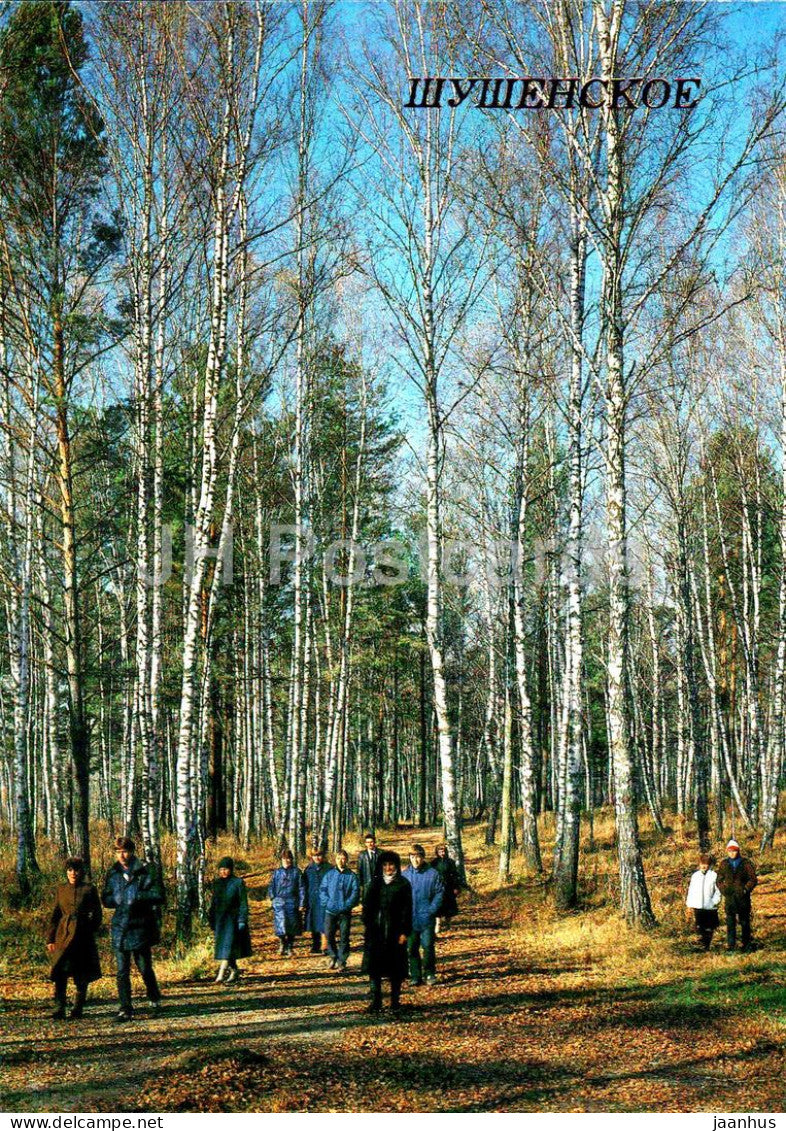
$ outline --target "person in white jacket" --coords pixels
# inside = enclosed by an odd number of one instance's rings
[[[709,950],[714,932],[719,925],[718,906],[721,900],[721,894],[717,886],[717,874],[710,866],[711,861],[709,855],[703,853],[699,858],[699,869],[692,874],[686,901],[686,906],[694,911],[695,924],[700,940],[700,944],[705,951]]]

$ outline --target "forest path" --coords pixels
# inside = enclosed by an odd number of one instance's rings
[[[233,987],[212,984],[216,963],[209,978],[168,982],[158,967],[163,996],[161,1015],[152,1015],[135,969],[131,977],[136,1013],[132,1022],[116,1023],[117,1002],[112,976],[92,985],[83,1019],[58,1022],[50,1018],[52,1004],[40,982],[32,999],[18,983],[3,987],[5,1001],[0,1016],[0,1110],[84,1112],[138,1110],[147,1089],[153,1092],[142,1109],[157,1109],[155,1090],[174,1075],[196,1075],[222,1092],[227,1082],[217,1066],[228,1061],[248,1067],[271,1064],[275,1076],[277,1062],[306,1061],[312,1056],[330,1064],[336,1046],[350,1052],[350,1034],[380,1024],[364,1012],[368,1002],[368,981],[359,973],[362,957],[362,927],[357,910],[353,915],[351,953],[346,973],[331,971],[325,957],[308,954],[310,935],[296,940],[294,958],[278,958],[265,882],[255,871],[248,880],[253,957],[241,962],[242,978]],[[484,927],[474,924],[437,942],[442,985],[417,990],[419,1003],[443,1001],[448,986],[460,977],[453,967],[469,937]],[[114,972],[106,940],[101,946],[104,975]],[[206,1110],[201,1104],[191,1107],[192,1093],[186,1089],[182,1110]],[[404,987],[405,1004],[413,1001],[415,991]],[[395,845],[404,855],[406,844]]]
[[[78,1023],[49,1020],[50,1004],[17,984],[0,1017],[0,1109],[16,1111],[506,1111],[550,1110],[783,1111],[786,1094],[785,888],[782,871],[764,876],[757,894],[757,932],[765,947],[751,955],[726,954],[720,931],[710,955],[696,954],[687,931],[678,936],[627,934],[616,918],[591,912],[557,920],[544,911],[539,884],[493,891],[481,848],[469,861],[476,888],[462,898],[460,918],[437,946],[438,985],[405,988],[402,1018],[366,1015],[367,982],[360,974],[362,932],[357,914],[353,920],[353,947],[347,974],[330,972],[324,957],[306,955],[307,940],[299,938],[294,959],[277,958],[265,890],[250,880],[254,957],[242,963],[244,975],[237,987],[214,986],[207,979],[162,983],[166,1006],[160,1018],[150,1016],[143,998],[133,1023],[113,1023],[117,1006],[109,978],[94,986],[87,1015]]]

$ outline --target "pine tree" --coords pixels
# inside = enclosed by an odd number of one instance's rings
[[[89,58],[81,13],[63,0],[46,3],[21,3],[0,35],[0,164],[3,169],[2,200],[13,295],[22,308],[33,312],[22,324],[30,355],[38,359],[56,446],[54,472],[61,530],[63,621],[68,688],[70,747],[76,787],[74,846],[89,866],[90,741],[86,714],[83,642],[83,606],[75,529],[74,462],[71,419],[77,375],[108,329],[91,287],[117,246],[118,227],[101,215],[99,206],[103,179],[107,169],[101,119],[83,89],[79,76]]]

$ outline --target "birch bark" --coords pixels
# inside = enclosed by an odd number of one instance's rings
[[[622,145],[616,111],[606,106],[603,110],[607,167],[604,208],[605,216],[603,251],[603,316],[607,373],[606,394],[606,525],[608,544],[609,592],[609,620],[607,658],[609,745],[614,784],[614,799],[617,828],[621,907],[628,923],[650,928],[654,922],[641,856],[631,741],[631,725],[628,690],[628,635],[629,593],[625,470],[626,460],[626,419],[628,403],[624,357],[624,332],[622,286],[622,235],[624,216],[624,178]],[[617,72],[617,51],[624,5],[623,0],[611,0],[608,11],[605,0],[594,0],[593,9],[598,26],[599,54],[604,79],[610,81]]]

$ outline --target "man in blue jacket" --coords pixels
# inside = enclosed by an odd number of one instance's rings
[[[432,985],[436,982],[435,967],[435,932],[436,918],[441,906],[444,893],[444,884],[438,872],[425,862],[425,850],[420,844],[414,844],[410,853],[410,866],[402,872],[403,877],[411,884],[413,901],[412,918],[412,930],[407,943],[410,978],[413,985],[421,985],[424,977],[426,985]]]
[[[322,848],[316,843],[312,849],[311,856],[312,862],[303,870],[303,879],[305,887],[305,930],[310,931],[312,939],[311,954],[327,953],[323,951],[324,911],[320,897],[321,882],[330,870],[330,866],[325,858]]]
[[[126,837],[116,839],[115,846],[117,860],[107,874],[102,895],[103,906],[114,909],[111,930],[111,940],[117,967],[116,981],[120,1007],[115,1020],[126,1021],[133,1017],[130,974],[132,957],[142,977],[149,1001],[155,1014],[159,1012],[161,996],[152,963],[151,947],[159,941],[158,909],[163,902],[163,891],[148,865],[136,858],[134,841]]]
[[[325,874],[320,884],[320,901],[324,911],[323,929],[327,940],[327,952],[330,958],[330,969],[345,970],[349,951],[351,909],[359,903],[359,886],[357,877],[348,867],[348,854],[343,850],[338,850],[335,859],[335,867]],[[336,936],[337,932],[340,937],[336,946]]]

